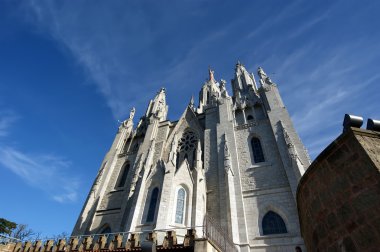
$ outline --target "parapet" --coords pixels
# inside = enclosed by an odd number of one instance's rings
[[[206,247],[213,246],[204,238],[198,239],[196,238],[194,229],[189,229],[183,238],[182,243],[178,243],[176,232],[172,230],[167,232],[161,244],[158,244],[157,237],[157,232],[143,233],[124,233],[93,235],[69,237],[57,240],[47,240],[43,241],[39,240],[33,241],[17,242],[11,241],[0,245],[0,252],[100,252],[121,252],[134,251],[138,252],[153,251],[203,251],[194,248],[199,247],[204,248],[206,243]]]

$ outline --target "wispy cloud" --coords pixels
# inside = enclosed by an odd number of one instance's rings
[[[295,11],[301,2],[297,1],[293,1],[292,3],[288,5],[280,11],[273,16],[264,20],[263,22],[247,35],[247,39],[250,39],[257,36],[261,36],[263,35],[263,31],[271,29],[271,28],[277,24],[281,23],[285,20],[292,16]]]
[[[19,119],[19,117],[14,111],[10,110],[0,110],[0,137],[3,137],[8,135],[9,134],[9,130],[12,124]]]
[[[333,7],[330,7],[330,8],[326,10],[322,13],[320,15],[320,13],[315,16],[313,16],[308,20],[297,27],[288,34],[287,39],[292,39],[296,37],[297,37],[305,32],[306,32],[321,22],[327,19],[332,11]]]
[[[104,96],[107,103],[116,118],[120,118],[127,114],[132,105],[142,101],[141,96],[135,96],[127,91],[133,88],[137,91],[144,90],[140,83],[135,83],[131,78],[133,70],[128,66],[132,54],[138,54],[150,40],[152,32],[138,11],[120,8],[113,9],[108,12],[103,10],[109,8],[108,3],[95,5],[91,3],[79,2],[63,2],[59,4],[48,1],[31,1],[24,5],[32,23],[45,34],[50,34],[64,49],[64,51],[69,52],[86,73],[90,83],[94,83],[100,93]],[[136,29],[137,27],[141,29],[135,31],[134,35],[130,36],[126,32]],[[139,47],[131,47],[134,43],[138,43]]]
[[[0,146],[0,163],[3,167],[8,169],[17,175],[29,185],[40,189],[49,195],[55,200],[62,203],[76,201],[77,197],[77,190],[79,186],[79,182],[78,179],[69,174],[70,162],[57,156],[51,155],[26,154],[16,149],[6,146]]]
[[[127,114],[132,106],[145,109],[146,105],[160,86],[175,86],[171,91],[180,91],[184,86],[180,80],[186,80],[194,75],[189,70],[201,62],[208,49],[212,48],[233,26],[242,20],[235,20],[229,24],[218,28],[197,39],[190,38],[184,41],[187,34],[176,34],[170,30],[171,25],[172,13],[160,12],[161,18],[149,16],[142,4],[125,4],[121,1],[112,5],[107,4],[87,5],[77,2],[63,2],[58,5],[48,1],[31,1],[25,6],[33,24],[45,33],[49,33],[59,44],[65,48],[85,71],[90,82],[94,83],[99,91],[103,95],[115,118],[120,120]],[[172,55],[172,50],[168,51],[168,55],[162,55],[160,49],[169,50],[164,46],[157,46],[157,44],[173,44],[178,54]],[[162,57],[168,57],[164,64],[156,64],[150,65],[150,61],[158,61]],[[179,50],[180,45],[187,49]],[[120,8],[114,9],[115,5],[120,5]],[[172,7],[170,8],[185,8],[182,6]]]
[[[311,156],[315,157],[334,137],[333,131],[336,137],[340,132],[341,128],[341,121],[345,113],[356,113],[363,115],[372,113],[370,107],[360,101],[361,97],[371,97],[370,89],[380,78],[379,72],[368,77],[366,74],[367,70],[364,66],[369,64],[376,59],[377,55],[373,53],[380,49],[374,45],[368,45],[367,48],[362,48],[360,41],[357,41],[343,45],[335,45],[329,48],[318,47],[314,42],[310,42],[287,57],[285,61],[277,65],[278,73],[274,79],[278,79],[283,94],[295,125],[309,151]],[[361,54],[368,55],[362,58]],[[311,61],[307,59],[314,59]]]

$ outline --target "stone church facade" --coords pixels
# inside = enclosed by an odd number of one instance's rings
[[[104,159],[72,234],[77,235],[125,232],[148,232],[154,230],[175,230],[178,237],[183,236],[188,228],[195,228],[197,236],[202,236],[205,218],[211,218],[233,242],[239,251],[294,251],[297,246],[304,248],[299,225],[296,202],[296,192],[298,181],[310,164],[310,159],[293,126],[289,115],[283,103],[276,84],[265,73],[262,68],[258,69],[259,85],[256,84],[254,75],[249,73],[241,63],[236,63],[234,79],[231,81],[233,93],[229,95],[226,89],[226,80],[215,81],[213,71],[209,70],[209,77],[200,90],[198,107],[191,100],[178,121],[167,121],[168,106],[166,102],[165,89],[161,89],[149,104],[145,114],[141,118],[136,126],[133,125],[135,110],[131,110],[130,117],[121,124],[111,147]]]

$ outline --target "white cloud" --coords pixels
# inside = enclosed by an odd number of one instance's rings
[[[77,200],[77,190],[79,186],[79,182],[70,172],[71,163],[68,161],[59,157],[52,155],[27,154],[13,148],[6,146],[0,146],[0,164],[17,175],[29,185],[42,190],[55,200],[62,203],[65,202],[72,202]]]
[[[257,36],[261,36],[265,30],[269,30],[270,29],[277,24],[281,23],[285,20],[292,16],[298,6],[299,8],[300,1],[293,1],[292,3],[288,5],[280,11],[273,16],[264,20],[262,23],[247,35],[247,39],[250,39]]]
[[[15,121],[19,119],[19,117],[16,113],[11,110],[0,110],[0,137],[3,137],[8,135],[9,134],[9,130],[11,126]]]

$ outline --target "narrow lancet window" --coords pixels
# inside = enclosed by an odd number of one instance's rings
[[[124,187],[128,174],[130,168],[130,164],[128,163],[126,164],[122,167],[122,168],[120,173],[118,182],[117,187]]]
[[[286,225],[285,224],[282,218],[276,213],[272,211],[269,211],[263,218],[262,223],[263,235],[287,233]]]
[[[263,162],[265,161],[263,151],[261,145],[261,143],[259,139],[255,137],[253,137],[251,141],[251,145],[254,159],[254,162],[257,163]]]
[[[175,223],[182,224],[183,224],[185,207],[185,201],[186,193],[184,189],[182,188],[180,188],[177,193],[177,201],[176,208]]]
[[[148,210],[147,218],[146,221],[149,222],[153,222],[155,214],[156,208],[158,197],[159,190],[158,188],[154,188],[151,194],[150,202]]]

